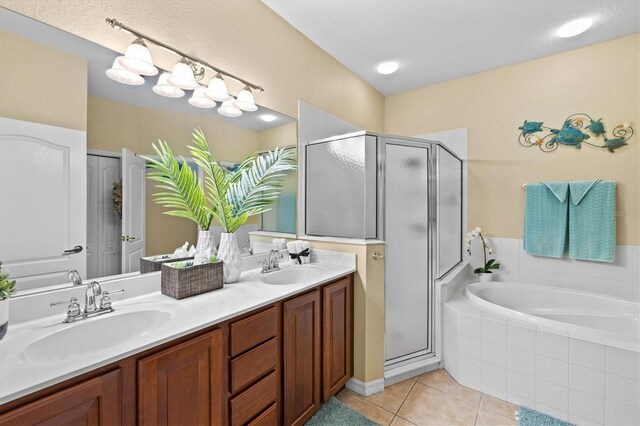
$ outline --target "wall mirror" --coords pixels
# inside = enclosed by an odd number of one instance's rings
[[[116,52],[87,40],[0,7],[0,47],[2,51],[0,93],[0,259],[17,283],[17,296],[69,286],[68,272],[76,268],[84,279],[110,279],[139,271],[139,257],[171,253],[186,242],[197,244],[197,226],[191,221],[162,214],[164,209],[153,202],[155,184],[145,178],[146,166],[140,156],[153,154],[152,143],[164,140],[193,167],[187,146],[191,144],[194,127],[203,129],[215,158],[231,167],[249,155],[280,147],[297,145],[297,123],[295,119],[263,107],[235,118],[223,117],[216,110],[196,108],[188,103],[191,91],[178,100],[159,96],[151,90],[159,77],[146,77],[143,86],[126,86],[112,80],[104,73],[127,46]],[[259,217],[250,218],[237,232],[238,242],[246,254],[270,249],[265,238],[284,233],[295,236],[297,175],[293,172],[285,183],[283,192],[273,209]],[[260,243],[252,243],[250,234],[267,230]],[[217,228],[216,244],[222,228]]]

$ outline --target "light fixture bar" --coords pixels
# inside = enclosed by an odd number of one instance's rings
[[[112,18],[106,18],[106,22],[114,28],[130,34],[136,37],[144,40],[155,45],[204,67],[214,71],[239,82],[258,92],[263,92],[264,90],[261,86],[254,84],[234,75],[212,65],[200,59],[185,53],[179,50],[169,46],[164,43],[139,32],[131,28]]]

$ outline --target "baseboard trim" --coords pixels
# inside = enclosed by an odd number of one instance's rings
[[[364,396],[368,396],[384,391],[385,381],[384,379],[379,379],[368,382],[363,382],[355,378],[351,378],[346,384],[346,388],[360,395]]]
[[[388,369],[384,372],[385,377],[384,381],[386,386],[390,386],[401,381],[432,371],[441,367],[441,361],[438,357],[432,356],[428,358],[419,360],[412,363],[402,365],[398,367]]]

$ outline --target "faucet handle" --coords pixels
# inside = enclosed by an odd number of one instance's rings
[[[81,309],[76,297],[72,297],[69,301],[51,302],[50,307],[54,307],[60,305],[67,304],[67,320],[74,321],[72,320],[81,315]]]
[[[110,294],[114,294],[126,292],[124,291],[126,290],[123,289],[115,291],[110,291],[106,290],[102,291],[102,295],[100,303],[100,309],[110,309],[111,307],[111,299]]]

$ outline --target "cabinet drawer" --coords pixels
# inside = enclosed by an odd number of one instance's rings
[[[277,367],[277,340],[273,339],[246,353],[231,361],[231,392],[234,393]]]
[[[231,324],[230,330],[231,340],[231,351],[230,355],[233,357],[266,341],[276,336],[277,328],[277,315],[276,308],[274,307]]]
[[[277,373],[274,372],[269,375],[241,394],[230,401],[231,421],[231,426],[243,425],[275,402],[277,398]]]
[[[277,404],[274,404],[266,410],[250,423],[249,422],[249,426],[279,426],[278,411],[279,408]]]

